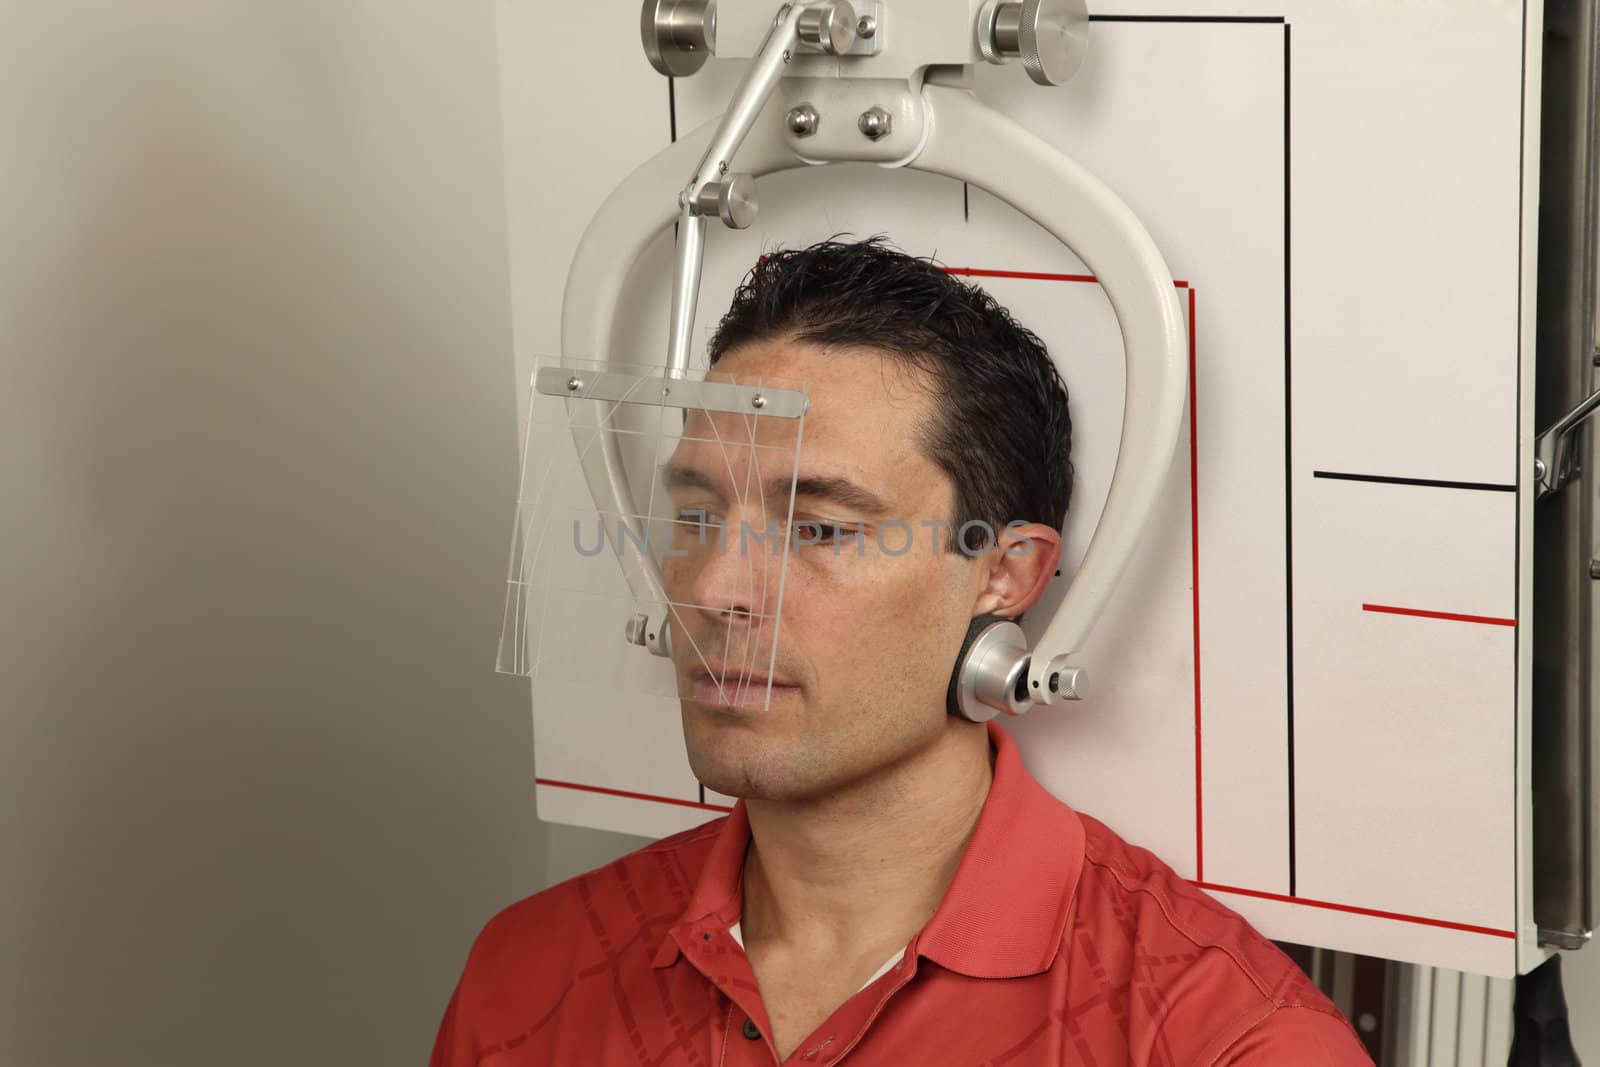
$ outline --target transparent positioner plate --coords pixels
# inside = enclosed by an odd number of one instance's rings
[[[517,509],[497,670],[507,673],[599,686],[616,693],[692,698],[709,705],[765,709],[795,676],[780,639],[783,596],[794,542],[794,492],[806,399],[806,383],[714,370],[672,372],[665,368],[553,358],[539,362],[530,384]]]

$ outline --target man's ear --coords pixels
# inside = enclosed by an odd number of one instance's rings
[[[1013,522],[997,533],[995,547],[981,559],[981,565],[989,568],[988,578],[973,605],[971,615],[993,614],[1013,619],[1025,612],[1039,599],[1058,568],[1061,554],[1061,539],[1059,531],[1045,524]]]

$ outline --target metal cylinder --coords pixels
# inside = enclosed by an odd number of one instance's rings
[[[992,37],[996,52],[1002,56],[1013,57],[1020,55],[1021,49],[1020,35],[1021,27],[1022,3],[1018,1],[999,3],[995,11]]]
[[[1600,778],[1600,731],[1595,724],[1595,661],[1600,658],[1600,605],[1591,576],[1600,521],[1595,512],[1596,475],[1600,470],[1600,434],[1589,427],[1579,429],[1575,449],[1582,459],[1577,482],[1535,504],[1533,542],[1531,725],[1533,911],[1541,942],[1565,948],[1580,947],[1600,920],[1600,876],[1594,791]],[[1561,0],[1546,5],[1541,130],[1535,424],[1549,426],[1586,396],[1595,385],[1596,296],[1600,243],[1596,204],[1600,201],[1600,12],[1591,0]]]
[[[713,0],[644,0],[641,15],[641,37],[645,53],[652,66],[661,74],[676,77],[688,76],[698,71],[715,49],[716,10]]]
[[[755,181],[750,174],[735,174],[722,181],[708,182],[697,193],[693,206],[694,214],[719,217],[729,228],[742,229],[752,224],[756,216],[757,208]]]
[[[796,29],[801,41],[825,53],[839,55],[848,51],[855,43],[857,32],[857,17],[853,7],[847,0],[834,0],[833,3],[808,8],[800,15]]]

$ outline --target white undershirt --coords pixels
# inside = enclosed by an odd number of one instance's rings
[[[866,981],[857,991],[858,993],[866,988],[890,970],[904,957],[906,949],[904,948],[892,956],[870,977]],[[733,939],[743,948],[741,921],[737,921],[729,928],[729,932]]]

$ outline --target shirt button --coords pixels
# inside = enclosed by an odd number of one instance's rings
[[[747,1017],[744,1021],[742,1031],[745,1038],[752,1040],[758,1040],[762,1037],[760,1031],[753,1019]]]

